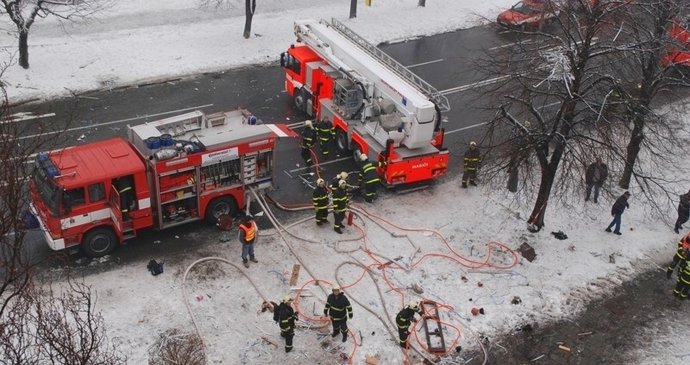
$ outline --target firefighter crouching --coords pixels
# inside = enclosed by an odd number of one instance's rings
[[[377,195],[376,191],[379,184],[380,180],[376,171],[377,167],[385,166],[385,162],[378,162],[376,165],[368,160],[368,156],[363,153],[359,156],[361,161],[359,176],[359,182],[362,187],[364,197],[366,202],[371,203],[375,199]]]
[[[264,302],[262,305],[261,312],[268,310],[273,313],[273,319],[279,326],[281,333],[281,337],[283,337],[285,341],[285,352],[287,353],[293,350],[293,345],[294,331],[296,326],[294,322],[298,320],[298,312],[295,312],[291,305],[293,299],[288,295],[284,295],[280,304],[273,302]]]
[[[315,212],[315,216],[316,224],[320,226],[321,225],[328,222],[327,218],[328,214],[328,207],[329,201],[328,196],[328,192],[325,181],[320,178],[316,180],[318,181],[314,190],[312,199]]]
[[[396,324],[398,329],[399,335],[399,345],[404,348],[407,348],[408,343],[409,329],[411,323],[416,321],[414,317],[415,313],[419,314],[421,317],[423,314],[423,312],[416,301],[410,301],[408,305],[399,312],[396,317]]]
[[[347,319],[353,319],[352,307],[347,297],[342,292],[341,288],[335,285],[332,289],[332,293],[328,295],[326,304],[324,310],[324,315],[329,316],[332,323],[333,329],[332,337],[336,337],[340,331],[342,334],[342,342],[347,342],[347,333],[348,329],[347,324]]]

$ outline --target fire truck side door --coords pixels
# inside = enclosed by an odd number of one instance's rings
[[[122,213],[120,205],[120,196],[117,190],[114,186],[111,186],[111,191],[109,203],[110,211],[110,215],[114,226],[120,234],[123,230],[122,223]]]

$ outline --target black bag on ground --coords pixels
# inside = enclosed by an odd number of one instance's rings
[[[154,276],[158,275],[164,272],[164,264],[165,263],[161,262],[160,263],[153,259],[151,260],[150,260],[147,266],[148,271]]]
[[[560,240],[564,240],[568,238],[568,237],[563,231],[559,231],[557,232],[551,232],[555,237],[556,238]]]

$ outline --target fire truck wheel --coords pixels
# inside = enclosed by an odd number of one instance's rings
[[[363,152],[362,153],[363,150],[359,144],[351,140],[352,154],[354,161],[358,166],[361,161],[360,155],[361,156]]]
[[[101,257],[110,253],[115,249],[117,242],[117,238],[112,230],[107,228],[97,228],[90,231],[84,236],[82,243],[82,249],[87,256],[92,257]]]
[[[207,207],[205,219],[211,224],[215,225],[220,217],[224,215],[235,216],[238,210],[237,204],[233,198],[227,197],[220,197],[211,201]]]
[[[350,153],[351,152],[349,148],[348,141],[347,133],[341,129],[337,129],[335,138],[338,151],[341,155],[346,155]]]

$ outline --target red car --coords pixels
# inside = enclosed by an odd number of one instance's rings
[[[661,58],[660,62],[663,67],[675,65],[690,66],[690,18],[681,21],[677,21],[669,28],[668,33],[669,38],[676,43],[674,46],[670,46],[666,48],[665,53]]]
[[[512,28],[537,28],[543,25],[550,20],[558,16],[559,10],[550,0],[522,0],[509,9],[504,11],[498,15],[497,22],[501,25]]]

